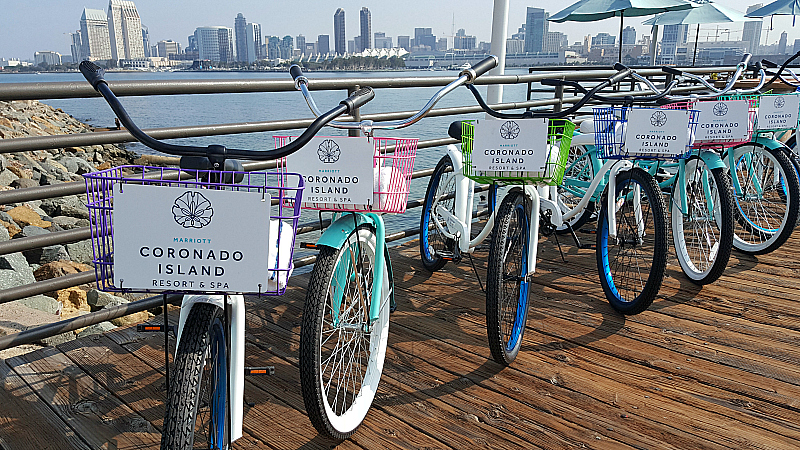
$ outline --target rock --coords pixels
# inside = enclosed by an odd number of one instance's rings
[[[106,292],[100,291],[96,289],[93,289],[87,292],[87,303],[91,306],[93,311],[101,309],[107,306],[117,306],[128,303],[129,301],[121,297],[116,296]]]
[[[54,199],[49,199],[43,202],[41,206],[45,213],[51,216],[66,216],[87,219],[89,218],[89,211],[85,204],[75,195]]]
[[[14,208],[8,211],[8,214],[19,226],[24,227],[30,225],[39,226],[37,227],[45,228],[49,227],[52,223],[42,220],[39,214],[29,207],[22,205]],[[88,208],[87,210],[87,218],[88,216]]]
[[[91,264],[93,261],[93,252],[91,240],[85,240],[80,242],[64,245],[72,261],[85,264]]]
[[[95,168],[89,163],[83,159],[78,157],[71,156],[67,157],[63,157],[58,160],[63,166],[67,168],[68,172],[76,174],[81,175],[85,173],[94,172]]]
[[[21,232],[21,230],[12,220],[11,222],[1,221],[0,222],[0,226],[1,224],[3,228],[10,237],[14,237],[16,235]]]
[[[4,242],[10,240],[10,236],[7,229],[4,227],[0,227],[0,242]]]
[[[97,166],[97,170],[100,171],[110,169],[112,166],[110,162],[107,161]]]
[[[90,266],[67,260],[61,260],[45,264],[38,268],[33,274],[36,280],[39,281],[59,277],[68,274],[72,274],[94,270]]]
[[[101,322],[85,328],[77,334],[77,337],[80,338],[96,334],[107,333],[105,332],[111,331],[117,328],[115,325],[110,322]]]
[[[76,339],[76,334],[70,331],[57,335],[40,339],[40,340],[33,342],[45,346],[57,346]],[[32,326],[27,328],[36,328]]]
[[[90,221],[87,219],[80,219],[76,222],[76,226],[79,227],[87,227],[91,225]]]
[[[5,186],[10,186],[12,182],[19,179],[19,177],[8,169],[3,169],[0,173],[0,185]]]
[[[69,260],[69,255],[65,247],[61,245],[53,245],[24,251],[23,254],[30,264],[39,264],[44,265],[48,263],[63,260]]]
[[[30,237],[49,234],[49,231],[37,226],[29,225],[23,228],[21,233],[14,237],[18,238],[25,237]]]
[[[24,285],[32,283],[36,281],[34,277],[33,272],[25,258],[20,252],[0,256],[0,290]]]
[[[16,301],[27,307],[52,314],[56,314],[62,309],[62,304],[54,298],[43,295],[38,295],[18,300]]]
[[[136,313],[111,320],[111,323],[119,327],[125,327],[135,325],[146,321],[150,319],[151,315],[146,311],[141,311]]]
[[[77,223],[79,219],[73,217],[63,216],[57,216],[52,218],[51,222],[57,225],[66,230],[72,229],[77,227]]]
[[[34,179],[19,178],[13,181],[8,185],[16,189],[21,189],[40,186],[40,178]]]
[[[0,211],[0,220],[7,222],[12,223],[14,222],[13,218],[3,211]]]
[[[57,299],[65,307],[70,306],[78,310],[89,312],[91,309],[87,301],[87,292],[77,287],[71,287],[69,288],[56,291]]]

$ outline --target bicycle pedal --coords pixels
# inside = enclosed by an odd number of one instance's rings
[[[152,332],[164,332],[164,324],[138,324],[136,327],[136,331],[141,333]],[[168,331],[175,335],[176,331],[176,327],[174,325],[170,325]]]
[[[314,249],[314,250],[318,249],[317,245],[313,243],[305,242],[301,242],[300,244],[300,248],[309,249]]]
[[[578,231],[585,234],[596,234],[597,230],[594,228],[582,228]]]
[[[247,376],[273,375],[274,375],[275,371],[275,366],[264,366],[262,367],[245,367],[244,375]]]

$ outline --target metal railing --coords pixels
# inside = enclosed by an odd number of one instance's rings
[[[134,96],[271,92],[294,91],[294,82],[287,80],[162,80],[158,81],[108,81],[117,96]],[[532,84],[546,78],[557,78],[589,81],[614,75],[615,71],[602,69],[549,71],[537,69],[536,73],[520,75],[485,76],[477,79],[477,84],[528,84],[528,99],[523,102],[508,102],[492,106],[499,110],[542,108],[561,109],[563,105],[575,103],[578,99],[564,95],[564,89],[550,90],[554,98],[537,100],[529,98]],[[0,349],[19,345],[159,306],[163,296],[155,296],[125,305],[38,327],[0,338]],[[0,153],[5,153],[133,142],[132,136],[125,130],[7,139],[0,139]],[[181,138],[298,129],[308,127],[310,119],[301,119],[150,129],[146,131],[157,139]],[[95,97],[99,95],[86,83],[71,82],[51,83],[0,83],[0,100],[36,100]],[[374,88],[409,88],[445,86],[453,77],[441,77],[312,79],[309,84],[311,90],[350,90],[355,86],[369,85]],[[52,291],[94,282],[94,270],[0,290],[0,304]],[[0,255],[89,239],[92,235],[89,226],[70,230],[0,242]],[[28,188],[0,192],[0,205],[53,198],[85,193],[83,182],[69,182],[54,185]],[[428,116],[451,116],[482,112],[479,106],[465,106],[433,109]],[[360,116],[375,121],[409,118],[414,111],[394,111]],[[419,148],[431,148],[457,142],[449,138],[420,141]],[[697,74],[732,72],[736,67],[682,69]],[[243,165],[249,171],[275,168],[275,162],[252,162]],[[387,241],[393,241],[418,234],[420,230],[408,229],[387,236]],[[298,235],[319,230],[325,223],[316,222],[300,225]],[[637,69],[642,76],[665,78],[665,74],[659,69]],[[295,268],[313,264],[316,257],[312,255],[295,259]],[[415,171],[412,178],[430,177],[433,168]],[[177,164],[178,158],[159,157],[159,164]],[[612,95],[647,95],[648,91],[623,91]],[[421,207],[423,200],[410,200],[407,208]],[[700,88],[688,87],[674,92],[689,92]]]

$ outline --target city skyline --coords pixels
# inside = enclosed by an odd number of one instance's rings
[[[142,25],[148,27],[151,43],[172,39],[186,47],[186,36],[193,34],[196,28],[206,26],[223,26],[233,28],[236,15],[241,12],[249,22],[261,24],[261,32],[266,36],[309,36],[328,35],[334,37],[333,15],[339,6],[346,12],[345,37],[347,42],[360,34],[360,10],[366,6],[370,11],[372,33],[383,32],[388,37],[413,35],[415,27],[431,28],[433,35],[450,39],[456,30],[463,29],[479,41],[490,41],[492,2],[487,1],[464,10],[463,2],[444,0],[436,5],[441,14],[431,15],[428,4],[417,0],[409,0],[401,5],[387,4],[371,5],[367,2],[342,1],[335,3],[312,1],[302,11],[282,5],[271,5],[268,13],[259,2],[247,0],[228,2],[222,5],[204,0],[184,3],[191,8],[148,0],[135,1]],[[45,5],[38,2],[27,2],[16,5],[12,13],[0,15],[0,26],[5,32],[0,37],[0,58],[32,59],[34,52],[52,51],[70,55],[71,34],[80,27],[79,20],[84,8],[107,10],[108,0],[88,3],[66,0]],[[606,32],[613,36],[618,34],[619,22],[617,18],[588,23],[550,23],[548,29],[568,35],[570,44],[581,41],[585,35]],[[765,20],[761,37],[762,46],[777,43],[782,32],[787,31],[789,43],[800,37],[800,30],[791,27],[791,16],[776,16],[773,21],[773,30],[769,31],[769,19]],[[559,11],[542,8],[541,2],[530,2],[511,0],[507,33],[508,38],[526,21],[527,7],[539,7],[551,14]],[[742,39],[743,23],[719,24],[719,39]],[[640,25],[645,18],[625,19],[626,25],[636,28],[639,36],[649,33],[649,27]],[[754,0],[730,0],[725,5],[744,11]],[[715,35],[716,25],[703,25],[701,29],[701,43],[709,33]],[[24,35],[29,39],[10,39],[9,36]],[[695,26],[689,31],[693,38]]]

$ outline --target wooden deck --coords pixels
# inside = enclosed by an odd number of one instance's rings
[[[754,258],[735,253],[726,273],[717,283],[700,289],[685,280],[673,259],[662,292],[649,311],[627,319],[614,312],[604,299],[594,267],[594,252],[564,245],[567,262],[563,264],[552,241],[543,245],[531,297],[532,303],[522,350],[511,368],[503,368],[489,360],[484,319],[484,299],[468,261],[429,275],[418,262],[418,244],[416,240],[392,249],[399,308],[392,316],[386,365],[378,397],[360,430],[337,448],[350,449],[596,448],[601,449],[798,449],[800,440],[800,258],[796,253],[800,240],[800,231],[778,252]],[[87,338],[0,362],[0,444],[5,449],[127,449],[158,448],[164,403],[162,335],[139,335],[129,328]],[[245,408],[245,435],[234,448],[312,449],[336,446],[318,436],[305,415],[299,387],[298,354],[300,317],[308,275],[295,277],[287,296],[248,303],[248,365],[276,365],[276,376],[247,380],[246,400],[257,405]],[[476,257],[482,278],[487,254]]]

